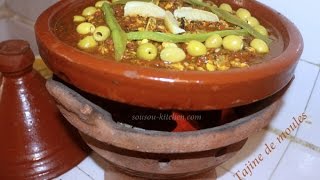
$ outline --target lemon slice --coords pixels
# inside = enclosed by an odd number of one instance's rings
[[[170,11],[166,11],[165,14],[166,12],[164,20],[165,25],[170,32],[174,34],[177,34],[186,32],[185,30],[179,27],[179,22],[175,19],[173,15]]]
[[[136,16],[138,15],[144,17],[151,17],[163,19],[165,16],[165,10],[151,2],[130,1],[129,1],[125,6],[124,9],[124,16]]]
[[[219,21],[219,20],[218,16],[210,12],[202,10],[196,9],[189,7],[182,7],[180,8],[175,10],[174,12],[174,16],[177,18],[184,18],[188,20],[199,21],[215,22]]]

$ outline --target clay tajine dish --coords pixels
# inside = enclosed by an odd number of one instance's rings
[[[108,99],[133,105],[163,109],[199,110],[220,109],[248,104],[252,103],[270,96],[274,94],[285,86],[294,76],[294,71],[298,60],[302,52],[303,46],[302,38],[296,27],[285,17],[268,7],[258,2],[250,0],[245,1],[229,0],[223,1],[230,4],[235,8],[243,7],[247,9],[266,26],[273,31],[276,40],[274,40],[272,45],[274,50],[270,58],[262,63],[253,66],[249,68],[215,72],[180,72],[161,69],[148,68],[117,62],[111,59],[98,57],[81,51],[59,40],[53,30],[56,23],[69,12],[78,8],[82,8],[94,1],[87,1],[69,0],[59,2],[45,11],[39,18],[35,26],[37,40],[40,53],[46,63],[53,71],[56,75],[68,82],[83,90]],[[220,4],[222,1],[214,1]]]

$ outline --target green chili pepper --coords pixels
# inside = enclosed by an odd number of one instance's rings
[[[122,4],[122,5],[127,3],[128,2],[133,1],[148,2],[152,2],[152,0],[117,0],[119,1],[112,2],[111,5],[113,5]]]
[[[174,34],[155,32],[149,31],[131,32],[127,33],[127,36],[128,40],[140,40],[147,39],[159,42],[173,42],[171,43],[187,42],[193,40],[197,40],[203,42],[212,35],[214,34],[218,34],[222,37],[230,35],[234,35],[243,36],[248,34],[248,32],[247,31],[242,29],[243,30],[229,30],[217,31],[205,33],[185,34],[180,35]]]
[[[115,57],[116,60],[119,61],[121,60],[124,54],[126,49],[127,37],[126,33],[123,31],[121,27],[118,23],[114,15],[114,13],[109,3],[104,3],[102,7],[105,17],[105,20],[109,27],[111,31],[111,35],[113,40],[114,45]]]
[[[198,0],[184,0],[184,2],[194,5],[208,8],[211,11],[218,16],[222,18],[228,22],[239,26],[246,30],[250,34],[255,37],[264,41],[268,44],[269,44],[273,41],[267,37],[263,35],[258,32],[248,24],[237,17],[233,15],[228,12],[213,6],[210,6],[209,4],[202,2],[201,2]]]

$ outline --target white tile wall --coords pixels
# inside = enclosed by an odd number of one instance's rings
[[[97,154],[93,152],[91,156],[86,158],[85,160],[78,165],[79,168],[85,170],[85,172],[89,175],[94,179],[98,180],[99,179],[104,179],[104,172],[105,162],[102,157],[101,157]]]
[[[9,11],[7,7],[6,9],[5,1],[4,0],[0,0],[0,19],[4,19],[8,17],[12,16],[12,13],[10,13],[10,9]]]
[[[221,167],[217,167],[219,168],[216,168],[216,171],[218,178],[217,180],[229,180],[233,178],[233,174],[225,169]]]
[[[29,24],[19,21],[17,16],[15,16],[8,19],[0,19],[0,41],[2,41],[10,39],[21,39],[25,40],[29,42],[31,47],[35,54],[38,54],[38,50],[37,45],[35,41],[35,36],[33,28],[33,26]]]
[[[271,175],[275,167],[278,163],[282,155],[285,151],[290,141],[286,140],[280,143],[277,140],[277,135],[273,133],[267,131],[263,131],[256,134],[249,138],[248,142],[245,145],[236,156],[222,165],[224,168],[229,170],[234,173],[238,173],[242,178],[247,179],[254,179],[267,180]],[[259,158],[260,153],[263,160],[259,162],[259,164],[253,168],[250,168],[252,172],[252,176],[251,174],[245,176],[241,173],[246,169],[247,165],[249,165],[248,161],[251,162],[258,158]],[[269,146],[272,142],[276,146],[272,152],[266,153],[266,144]],[[232,178],[236,180],[239,179],[235,176]]]
[[[305,44],[305,49],[303,54],[301,58],[320,65],[320,55],[318,52],[319,38],[316,37],[319,31],[320,27],[320,21],[318,20],[319,14],[319,8],[320,2],[317,0],[310,0],[303,2],[299,1],[279,0],[257,0],[266,4],[280,12],[290,19],[300,30],[303,36]]]
[[[276,128],[283,131],[287,128],[292,121],[292,118],[298,116],[305,111],[306,106],[314,84],[314,82],[318,73],[318,67],[302,61],[300,61],[296,69],[295,74],[295,78],[291,85],[286,93],[283,98],[282,105],[270,124],[271,127]],[[292,135],[293,135],[297,132],[295,131]],[[308,80],[305,78],[308,77]]]
[[[309,123],[307,123],[300,127],[297,137],[317,146],[320,147],[320,138],[319,134],[320,120],[320,104],[319,106],[320,98],[320,77],[318,77],[316,85],[313,91],[313,93],[307,108],[306,113],[308,115],[308,119]]]
[[[310,180],[319,180],[320,178],[319,170],[320,164],[320,152],[314,151],[301,145],[297,144],[291,144],[288,150],[282,159],[281,162],[275,172],[271,178],[273,180],[282,180],[286,179],[295,180],[303,180],[301,179]]]
[[[74,168],[70,170],[70,172],[60,176],[56,178],[53,179],[55,180],[91,180],[93,179],[89,176],[87,174],[77,167],[74,167]]]
[[[35,54],[38,54],[38,49],[35,40],[34,30],[33,26],[36,19],[40,14],[43,11],[47,8],[52,4],[59,0],[23,0],[25,1],[19,0],[0,0],[0,41],[11,39],[20,39],[27,40],[31,45],[31,47]]]
[[[8,25],[8,21],[10,20],[6,19],[0,19],[0,33],[1,31],[0,36],[0,41],[2,41],[10,38],[11,37],[8,30],[7,31]]]
[[[37,20],[36,19],[39,15],[42,12],[47,8],[54,3],[58,1],[58,0],[16,0],[7,0],[6,2],[8,7],[16,13],[21,16],[23,16],[33,21]]]

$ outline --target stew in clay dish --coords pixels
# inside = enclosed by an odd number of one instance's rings
[[[272,31],[266,28],[260,20],[252,15],[250,11],[244,8],[233,9],[228,3],[215,4],[211,1],[185,0],[120,0],[116,1],[98,1],[70,12],[59,21],[55,26],[56,33],[61,40],[79,49],[98,56],[107,57],[113,56],[116,61],[147,67],[171,69],[181,71],[224,71],[233,68],[247,68],[255,64],[265,61],[276,47],[270,45],[277,40]]]
[[[158,109],[199,110],[209,110],[230,108],[252,103],[266,98],[274,94],[283,88],[293,79],[295,67],[302,52],[303,46],[301,35],[295,26],[285,17],[268,7],[254,0],[134,0],[103,1],[95,0],[64,0],[58,2],[40,15],[35,25],[35,29],[40,55],[55,75],[82,90],[107,99],[127,104]]]

